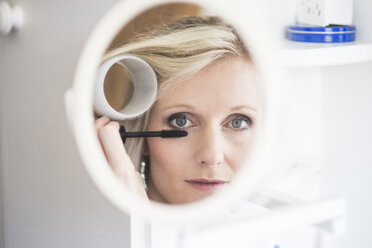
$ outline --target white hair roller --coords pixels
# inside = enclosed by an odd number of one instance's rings
[[[111,119],[116,120],[120,120],[133,119],[138,117],[148,110],[154,102],[157,94],[157,80],[155,72],[147,62],[136,56],[129,54],[124,54],[115,56],[107,60],[101,64],[98,70],[97,78],[95,86],[94,103],[94,107],[97,114],[107,116]],[[104,91],[104,83],[106,75],[110,68],[116,63],[124,67],[128,71],[133,83],[133,94],[129,102],[122,110],[118,111],[112,108],[112,107],[107,100]]]

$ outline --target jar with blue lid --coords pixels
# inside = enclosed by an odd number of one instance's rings
[[[356,26],[341,26],[337,25],[324,27],[316,26],[296,25],[287,27],[287,37],[289,40],[301,42],[327,43],[333,43],[348,42],[355,41],[356,31]]]

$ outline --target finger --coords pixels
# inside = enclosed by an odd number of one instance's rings
[[[97,131],[102,127],[109,123],[110,121],[110,119],[106,116],[104,116],[96,120],[95,121],[95,125],[96,131]]]
[[[120,125],[116,122],[111,122],[99,129],[99,136],[107,159],[113,170],[121,177],[125,177],[132,176],[135,171],[133,164],[128,155],[124,147],[122,140],[120,136],[119,131]]]

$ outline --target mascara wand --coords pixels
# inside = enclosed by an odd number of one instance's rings
[[[122,138],[124,144],[126,142],[126,138],[130,138],[147,137],[154,137],[171,138],[184,137],[188,135],[189,134],[185,131],[181,130],[168,130],[156,131],[136,132],[126,132],[125,127],[121,125],[119,130],[121,138]]]

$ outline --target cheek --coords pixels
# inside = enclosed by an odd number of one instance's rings
[[[227,138],[226,147],[226,154],[225,159],[230,168],[235,172],[237,172],[240,168],[248,163],[249,163],[250,158],[254,155],[255,151],[254,152],[254,147],[256,139],[255,135],[252,133],[248,135],[244,135],[233,137]]]
[[[171,139],[153,138],[148,140],[149,153],[151,161],[151,167],[153,171],[158,170],[162,170],[162,173],[168,174],[168,176],[175,176],[175,175],[179,169],[177,168],[181,168],[185,161],[188,161],[188,157],[189,151],[185,150],[185,147],[180,145],[175,139],[169,138]]]

